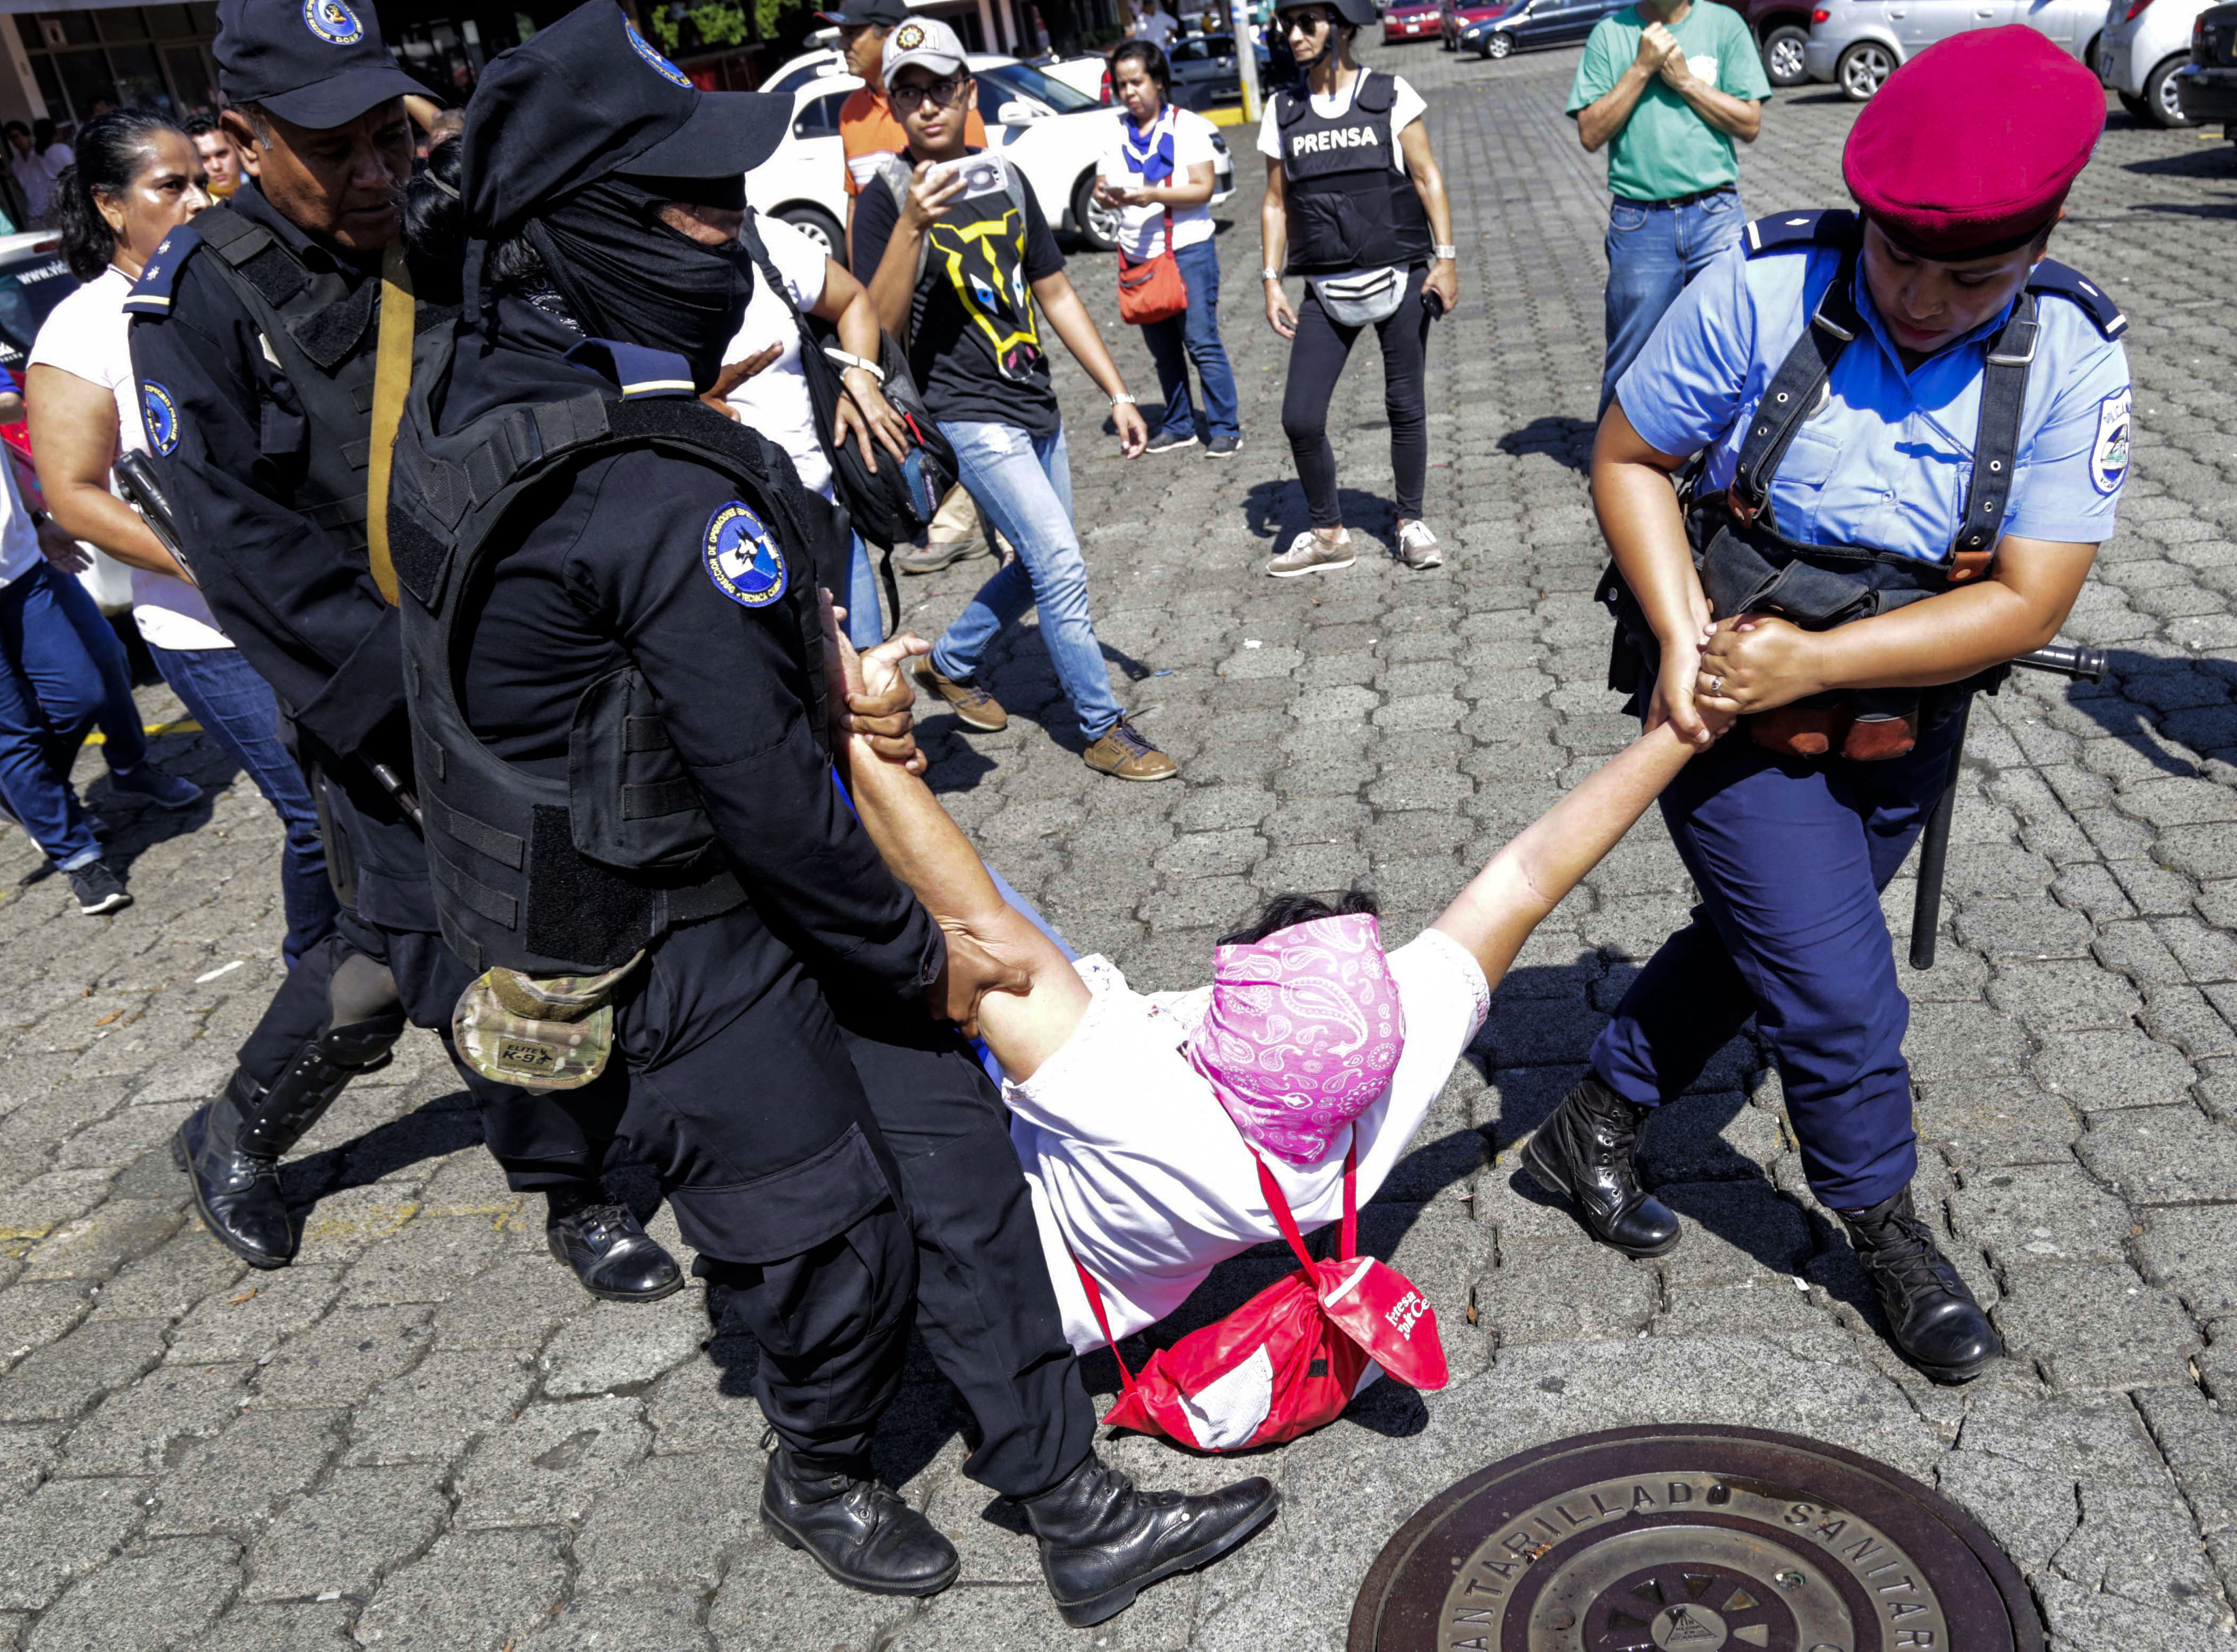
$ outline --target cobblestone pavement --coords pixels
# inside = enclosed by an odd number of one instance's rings
[[[2237,1587],[2237,496],[2214,480],[2237,455],[2226,248],[2237,196],[2227,142],[2138,129],[2117,112],[2057,249],[2125,301],[2138,389],[2137,465],[2122,519],[2068,634],[2112,651],[2117,676],[2101,692],[2026,679],[1976,713],[1939,966],[1910,977],[1924,1197],[2014,1355],[1963,1392],[1930,1387],[1887,1354],[1844,1244],[1808,1197],[1759,1048],[1739,1041],[1653,1133],[1651,1175],[1692,1231],[1659,1263],[1615,1259],[1514,1172],[1514,1147],[1566,1087],[1632,970],[1686,912],[1686,880],[1659,826],[1644,824],[1539,934],[1363,1232],[1434,1298],[1455,1381],[1427,1399],[1385,1383],[1336,1426],[1247,1465],[1282,1482],[1282,1518],[1227,1563],[1160,1586],[1110,1626],[1074,1636],[1053,1616],[1020,1522],[960,1475],[955,1402],[921,1358],[888,1422],[881,1466],[959,1543],[965,1581],[921,1605],[848,1594],[760,1532],[750,1347],[704,1337],[696,1290],[651,1308],[594,1305],[541,1253],[540,1213],[508,1196],[431,1039],[346,1095],[287,1169],[287,1186],[318,1204],[292,1270],[249,1275],[195,1229],[163,1143],[193,1102],[214,1092],[276,978],[278,830],[245,781],[181,821],[131,813],[91,785],[128,857],[139,905],[111,921],[80,918],[50,879],[0,907],[10,1039],[0,1106],[0,1649],[1335,1649],[1371,1556],[1415,1505],[1475,1467],[1554,1436],[1653,1420],[1718,1419],[1787,1429],[1862,1451],[1937,1484],[1984,1520],[2031,1578],[2062,1649],[2228,1647]],[[1607,624],[1588,597],[1603,559],[1580,477],[1599,363],[1601,184],[1559,112],[1574,53],[1462,64],[1426,46],[1389,56],[1421,85],[1458,207],[1464,305],[1435,335],[1429,518],[1459,555],[1426,576],[1375,557],[1330,578],[1269,582],[1257,564],[1304,517],[1276,421],[1283,355],[1256,315],[1254,184],[1227,207],[1228,321],[1250,444],[1225,465],[1190,452],[1122,465],[1096,438],[1092,387],[1064,372],[1100,631],[1143,726],[1184,762],[1184,784],[1125,787],[1086,773],[1032,634],[996,661],[992,684],[1021,717],[1006,735],[967,739],[931,718],[936,781],[992,859],[1086,949],[1108,951],[1146,988],[1200,980],[1212,933],[1275,890],[1374,881],[1400,934],[1631,729],[1602,688]],[[1850,108],[1820,89],[1773,104],[1743,181],[1753,211],[1835,202]],[[1376,362],[1356,362],[1333,414],[1356,526],[1389,535]],[[1238,1467],[1129,1438],[1107,1449],[1151,1483],[1206,1486]],[[1224,1268],[1168,1335],[1217,1313],[1283,1268],[1268,1254]],[[945,622],[987,563],[905,586],[920,629]],[[208,746],[163,741],[173,767],[228,779]],[[1109,267],[1081,261],[1090,299],[1111,314]],[[1138,386],[1153,382],[1138,339],[1118,346]],[[0,846],[9,882],[34,865],[14,836]],[[1886,900],[1898,938],[1908,930],[1908,879]]]

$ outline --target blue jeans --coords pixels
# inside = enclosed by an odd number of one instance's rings
[[[282,955],[290,967],[333,931],[340,905],[329,879],[317,811],[307,780],[280,738],[278,707],[272,689],[235,649],[176,650],[152,647],[150,652],[161,675],[207,734],[230,752],[270,804],[285,829],[286,845],[280,865],[280,881],[287,926]]]
[[[934,668],[953,679],[970,681],[994,637],[1038,604],[1042,638],[1086,741],[1096,740],[1122,716],[1088,613],[1086,567],[1073,525],[1067,452],[1063,431],[1041,439],[1008,424],[957,421],[940,425],[959,458],[961,482],[987,517],[1016,550],[1018,558],[989,578],[934,648]]]
[[[876,567],[862,538],[855,534],[852,543],[846,589],[836,597],[848,610],[845,629],[848,640],[859,650],[867,649],[885,640]]]
[[[148,754],[139,713],[133,701],[124,648],[81,582],[42,561],[0,590],[0,793],[29,835],[61,869],[73,871],[99,858],[100,848],[69,778],[77,753],[89,731],[97,723],[105,736],[104,755],[112,770],[135,767]]]
[[[1785,1103],[1811,1192],[1834,1210],[1867,1208],[1909,1186],[1917,1168],[1910,1072],[1901,1049],[1909,1017],[1879,898],[1910,851],[1946,782],[1959,721],[1952,715],[1927,728],[1910,754],[1887,762],[1783,760],[1738,731],[1687,765],[1659,802],[1673,841],[1703,897],[1691,925],[1665,944],[1636,977],[1592,1050],[1592,1068],[1615,1093],[1640,1106],[1676,1099],[1753,1013],[1782,1077]]]
[[[1602,415],[1615,397],[1618,384],[1679,293],[1718,254],[1738,241],[1746,223],[1737,192],[1728,190],[1679,207],[1646,208],[1617,199],[1612,204],[1606,247],[1610,270],[1605,294],[1606,352],[1600,409]]]
[[[1180,248],[1175,255],[1187,293],[1188,306],[1180,315],[1142,326],[1141,332],[1156,366],[1166,405],[1155,430],[1193,431],[1202,439],[1239,435],[1238,400],[1234,378],[1217,330],[1220,267],[1211,240]],[[1192,361],[1201,381],[1205,416],[1200,425],[1191,394],[1187,367]]]

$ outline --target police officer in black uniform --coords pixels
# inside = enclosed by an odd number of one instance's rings
[[[443,932],[471,967],[579,978],[622,971],[612,1003],[616,1059],[630,1070],[624,1136],[659,1170],[716,1313],[736,1313],[760,1344],[754,1389],[779,1441],[764,1479],[762,1519],[840,1581],[875,1593],[930,1594],[960,1570],[953,1545],[870,1474],[870,1433],[896,1388],[913,1306],[934,1356],[971,1406],[980,1434],[967,1471],[1024,1506],[1060,1609],[1080,1624],[1120,1611],[1148,1582],[1220,1555],[1271,1517],[1276,1493],[1256,1478],[1207,1497],[1141,1493],[1092,1451],[1093,1413],[1066,1341],[999,1096],[934,1006],[960,1019],[1006,971],[973,947],[952,944],[882,863],[834,783],[817,589],[846,566],[844,517],[802,488],[782,448],[701,405],[750,295],[742,174],[775,148],[790,117],[789,101],[697,91],[604,0],[592,0],[485,69],[456,154],[439,148],[411,205],[414,234],[436,233],[432,206],[454,188],[465,248],[464,319],[423,336],[394,457],[387,525],[403,601],[406,683]],[[906,739],[906,694],[893,707],[853,707]]]
[[[300,756],[313,770],[343,909],[338,936],[297,964],[244,1047],[227,1091],[182,1124],[173,1148],[210,1232],[257,1268],[282,1267],[293,1258],[300,1234],[278,1187],[277,1162],[356,1074],[384,1063],[406,1022],[445,1030],[468,975],[439,941],[412,799],[396,616],[368,565],[366,497],[381,259],[400,227],[399,194],[413,152],[403,98],[422,89],[393,65],[364,0],[225,0],[214,51],[231,107],[222,117],[253,177],[231,198],[169,235],[127,302],[144,418],[182,544],[221,624],[280,696]],[[547,1193],[551,1246],[597,1296],[647,1300],[681,1287],[681,1270],[597,1181],[620,1103],[617,1084],[595,1085],[561,1100],[492,1083],[461,1069],[513,1188]]]

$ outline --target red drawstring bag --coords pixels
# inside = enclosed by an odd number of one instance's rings
[[[1374,1366],[1419,1390],[1442,1389],[1449,1376],[1434,1313],[1418,1288],[1379,1260],[1356,1256],[1356,1138],[1344,1164],[1340,1256],[1329,1261],[1312,1260],[1277,1181],[1254,1150],[1262,1191],[1301,1267],[1221,1320],[1152,1354],[1138,1374],[1130,1372],[1115,1347],[1099,1287],[1074,1258],[1092,1313],[1118,1364],[1125,1392],[1103,1423],[1163,1435],[1200,1450],[1221,1453],[1290,1440],[1333,1421],[1371,1377]]]
[[[1165,243],[1164,250],[1151,259],[1131,262],[1122,250],[1118,255],[1118,295],[1121,321],[1132,325],[1153,325],[1183,313],[1188,306],[1185,281],[1178,267],[1172,243],[1172,216],[1169,208],[1165,214]]]

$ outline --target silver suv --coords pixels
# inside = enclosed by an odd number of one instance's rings
[[[1868,101],[1893,70],[1927,46],[1959,32],[2016,23],[2032,28],[2095,71],[2097,64],[2097,40],[2106,16],[2105,0],[1820,0],[1811,13],[1811,32],[1804,49],[1805,65],[1811,79],[1836,82],[1852,101]]]

